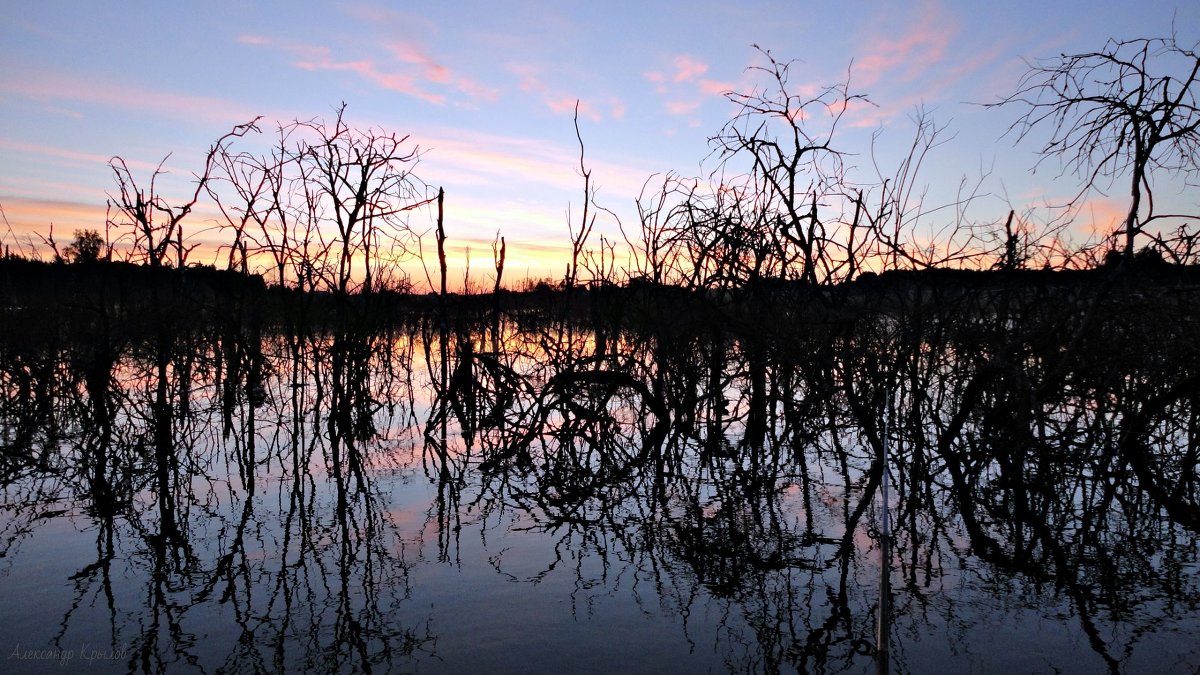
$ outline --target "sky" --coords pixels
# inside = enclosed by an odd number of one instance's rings
[[[723,94],[761,86],[762,49],[792,64],[789,83],[800,89],[846,82],[873,102],[849,115],[835,138],[852,174],[867,182],[897,163],[914,137],[913,112],[922,106],[943,129],[943,142],[926,160],[920,180],[930,186],[929,201],[951,201],[962,180],[978,188],[973,218],[999,220],[1009,212],[1065,202],[1079,187],[1075,177],[1038,163],[1036,138],[1019,144],[1005,133],[1018,111],[981,106],[1014,89],[1029,60],[1098,49],[1110,38],[1155,37],[1175,29],[1187,44],[1200,38],[1200,4],[1192,2],[1027,1],[817,2],[425,2],[43,2],[2,4],[0,15],[0,243],[27,252],[51,231],[63,243],[76,228],[103,228],[107,196],[116,189],[107,161],[118,155],[145,179],[165,157],[163,190],[184,194],[211,143],[235,125],[262,115],[264,131],[295,119],[330,118],[343,102],[350,125],[405,134],[423,151],[416,173],[428,184],[445,188],[451,276],[462,275],[469,255],[477,284],[486,284],[493,238],[499,230],[509,244],[506,277],[561,278],[569,245],[568,218],[577,218],[584,198],[573,115],[578,101],[580,133],[598,204],[608,209],[592,237],[621,238],[614,217],[629,227],[636,219],[635,199],[647,178],[668,172],[703,177],[714,169],[708,141],[737,110]],[[1077,230],[1111,228],[1124,204],[1117,190],[1111,198],[1095,196]],[[185,231],[202,233],[216,212],[200,208]],[[200,248],[195,255],[216,259],[216,251]]]

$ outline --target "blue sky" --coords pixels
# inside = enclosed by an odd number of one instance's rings
[[[709,139],[734,110],[721,93],[761,83],[747,67],[764,63],[755,43],[782,60],[797,59],[791,78],[796,87],[836,84],[846,78],[876,104],[852,114],[835,140],[864,182],[874,177],[870,148],[872,131],[881,134],[875,158],[887,170],[912,140],[912,112],[923,104],[943,126],[949,141],[932,154],[921,175],[932,200],[951,198],[962,177],[986,175],[973,217],[998,220],[1008,212],[1070,197],[1077,182],[1049,165],[1032,174],[1036,145],[1000,137],[1017,112],[976,106],[1012,89],[1029,59],[1100,48],[1107,39],[1168,34],[1173,19],[1185,43],[1197,40],[1200,5],[1174,2],[838,2],[551,2],[150,3],[47,2],[5,4],[0,15],[0,200],[9,225],[0,234],[10,247],[53,225],[60,241],[76,228],[100,226],[112,180],[106,161],[119,154],[145,175],[167,155],[174,189],[182,191],[209,144],[233,125],[262,114],[266,124],[329,115],[344,101],[350,124],[406,133],[426,151],[417,173],[429,183],[445,187],[453,264],[461,267],[466,246],[479,269],[490,264],[490,241],[498,228],[509,240],[509,270],[538,277],[561,275],[568,210],[580,208],[582,187],[572,115],[576,99],[598,201],[628,222],[634,218],[633,200],[646,177],[665,171],[704,176]],[[1087,216],[1105,228],[1121,203],[1118,192],[1110,204],[1099,198]],[[601,222],[597,230],[619,238],[611,223]]]

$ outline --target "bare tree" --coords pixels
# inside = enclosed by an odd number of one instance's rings
[[[587,249],[583,266],[588,272],[590,282],[594,285],[606,286],[615,283],[617,275],[615,247],[616,242],[609,240],[602,233],[598,247]]]
[[[838,191],[843,179],[842,153],[833,146],[833,137],[841,120],[853,104],[870,104],[864,95],[850,93],[849,81],[821,89],[815,93],[797,92],[788,82],[791,63],[778,61],[768,50],[760,50],[768,60],[766,66],[752,68],[767,74],[770,88],[746,93],[730,92],[725,96],[738,107],[738,112],[711,141],[721,174],[745,175],[744,192],[758,200],[753,213],[742,214],[736,222],[749,229],[742,234],[751,238],[747,243],[767,249],[751,251],[753,256],[772,255],[785,273],[794,254],[801,264],[799,278],[812,284],[827,280],[829,256],[837,254],[826,249],[835,245],[820,209],[823,198]],[[764,258],[753,263],[756,270],[768,261]],[[738,162],[749,162],[746,170]]]
[[[295,123],[296,142],[290,150],[304,187],[307,218],[321,225],[327,225],[332,234],[332,278],[325,279],[327,287],[343,295],[357,291],[371,292],[379,272],[376,266],[389,263],[410,254],[417,236],[406,219],[409,212],[439,200],[437,196],[427,196],[427,187],[411,172],[420,158],[419,148],[409,145],[408,137],[377,130],[351,128],[345,121],[343,104],[331,123],[315,120]]]
[[[1180,217],[1155,211],[1152,176],[1157,172],[1195,174],[1200,143],[1200,43],[1185,47],[1173,33],[1170,37],[1110,40],[1098,51],[1059,56],[1032,63],[1015,91],[992,106],[1016,105],[1026,110],[1010,128],[1019,141],[1038,128],[1048,128],[1050,133],[1039,153],[1045,158],[1057,157],[1084,182],[1074,201],[1079,202],[1093,191],[1100,191],[1125,180],[1131,196],[1125,221],[1117,234],[1123,234],[1125,257],[1133,255],[1136,237],[1153,221]]]
[[[595,190],[591,183],[591,170],[586,167],[585,160],[585,148],[578,122],[579,104],[577,100],[574,115],[574,126],[580,151],[579,156],[579,165],[580,175],[583,179],[583,197],[582,214],[577,230],[568,213],[568,227],[570,235],[572,248],[571,259],[567,267],[564,281],[564,285],[569,293],[575,286],[578,280],[580,258],[582,257],[587,245],[587,241],[595,224],[596,216],[589,211],[594,198]]]
[[[447,284],[448,280],[447,263],[445,248],[446,237],[444,227],[444,189],[439,188],[436,199],[437,207],[437,216],[435,233],[437,244],[437,252],[439,264],[440,276],[440,297],[442,301],[444,310],[444,304],[447,293]]]
[[[164,165],[169,156],[162,161],[151,175],[147,185],[139,185],[124,159],[118,156],[112,158],[109,163],[117,184],[118,193],[109,199],[110,210],[115,210],[122,221],[113,221],[110,213],[108,227],[129,228],[134,258],[142,258],[150,267],[159,267],[167,261],[168,252],[173,244],[176,249],[176,263],[182,268],[186,255],[183,243],[182,222],[195,206],[210,179],[216,159],[225,152],[228,142],[251,131],[257,131],[257,119],[236,126],[210,147],[201,173],[195,175],[196,184],[190,198],[177,205],[170,204],[158,191],[158,180],[165,174]]]
[[[297,123],[277,125],[277,139],[267,152],[257,154],[247,151],[234,152],[231,147],[218,156],[213,176],[208,185],[208,193],[222,214],[221,228],[230,231],[233,240],[228,245],[227,268],[249,271],[251,260],[265,258],[274,268],[276,284],[283,286],[293,282],[301,287],[305,269],[314,267],[311,249],[305,249],[304,242],[316,236],[315,223],[305,220],[308,192],[299,179],[297,167],[297,151],[292,137],[297,133]],[[307,258],[300,252],[303,248],[309,254]],[[310,226],[305,233],[304,225]]]
[[[496,272],[493,290],[493,295],[498,297],[500,292],[506,257],[506,245],[504,237],[500,235],[498,230],[492,244],[493,259]]]
[[[652,176],[646,180],[636,201],[639,230],[635,235],[636,241],[622,228],[621,232],[631,252],[631,264],[638,277],[656,284],[679,280],[670,278],[668,274],[678,274],[683,251],[684,235],[688,228],[687,216],[691,204],[695,201],[699,183],[698,179],[685,179],[673,173]],[[657,186],[651,190],[652,183]]]

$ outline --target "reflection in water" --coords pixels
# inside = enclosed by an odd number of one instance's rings
[[[8,335],[0,357],[3,506],[0,554],[8,591],[0,602],[0,642],[9,672],[39,672],[48,653],[94,654],[91,666],[109,671],[361,672],[556,670],[567,659],[581,670],[672,669],[748,672],[927,672],[949,663],[987,671],[1197,669],[1200,655],[1190,641],[1198,601],[1200,383],[1195,336],[1185,325],[1149,320],[1133,299],[1103,322],[1040,297],[1027,302],[896,297],[883,307],[810,322],[769,320],[782,309],[665,322],[653,298],[594,309],[592,326],[530,315],[422,320],[389,329],[261,330],[246,306],[198,331],[161,317],[153,331],[133,334],[91,324],[86,334]]]

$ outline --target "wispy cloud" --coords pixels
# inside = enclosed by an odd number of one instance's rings
[[[924,2],[906,25],[890,25],[883,35],[875,35],[866,40],[866,54],[854,62],[854,80],[862,86],[869,87],[885,79],[893,83],[908,83],[942,63],[948,46],[953,38],[959,31],[959,26],[935,2]]]
[[[422,133],[424,147],[428,149],[429,170],[441,174],[456,183],[466,179],[482,185],[511,184],[536,184],[569,191],[579,187],[580,179],[574,173],[579,161],[577,148],[531,139],[473,132],[460,129],[429,129]],[[605,172],[598,170],[597,175]]]
[[[449,67],[437,60],[421,46],[415,43],[390,40],[383,46],[397,62],[414,66],[425,81],[436,84],[449,86],[473,99],[489,101],[495,101],[498,96],[498,90],[451,71]]]
[[[243,35],[238,38],[239,43],[252,46],[277,50],[289,57],[295,67],[308,71],[349,72],[379,88],[409,96],[436,105],[444,105],[451,101],[451,95],[459,94],[467,101],[495,101],[499,95],[497,89],[456,73],[449,67],[435,58],[419,43],[392,39],[381,42],[379,54],[358,55],[348,58],[330,47],[270,38],[262,35]]]
[[[671,79],[676,83],[687,82],[693,80],[708,71],[708,65],[689,55],[678,55],[674,60],[675,72]]]
[[[701,100],[691,100],[689,101],[667,101],[663,104],[666,111],[674,115],[686,115],[694,113],[700,106]]]
[[[564,115],[573,114],[577,103],[580,116],[595,122],[600,122],[606,119],[618,120],[624,118],[626,107],[622,99],[616,96],[583,97],[571,94],[549,85],[545,81],[542,68],[528,63],[513,63],[506,66],[508,72],[517,77],[517,86],[520,91],[538,96],[546,107],[554,113]]]
[[[245,34],[237,36],[236,43],[257,46],[266,46],[272,42],[269,38],[259,35],[252,35]]]
[[[703,79],[698,82],[698,87],[701,93],[712,96],[722,96],[736,88],[735,84],[731,82],[720,81],[707,79]]]
[[[108,164],[112,156],[49,145],[22,141],[9,138],[0,138],[0,147],[5,153],[21,158],[36,159],[43,162],[49,159],[55,160],[59,168],[67,168],[74,169],[103,167]],[[132,158],[126,160],[126,164],[129,168],[139,171],[153,171],[158,168],[157,164]],[[170,167],[163,166],[164,170],[171,170]]]
[[[541,78],[540,69],[536,66],[524,63],[518,64],[507,64],[506,70],[518,78],[518,87],[521,91],[530,92],[541,92],[547,89]]]
[[[342,71],[352,73],[380,88],[409,96],[437,105],[444,105],[447,97],[441,93],[434,92],[421,85],[414,75],[406,73],[383,71],[371,60],[344,61],[333,60],[327,53],[318,58],[297,60],[294,64],[300,69],[310,71]]]
[[[16,249],[30,242],[40,242],[40,236],[50,236],[50,226],[54,227],[54,238],[69,240],[72,230],[87,228],[102,229],[106,213],[105,203],[87,203],[67,200],[33,199],[8,196],[0,196],[5,216],[12,234],[8,235],[8,227],[0,226],[0,241]]]
[[[84,118],[84,114],[76,110],[51,105],[45,108],[46,112],[52,114],[67,117],[76,120],[80,120]]]
[[[576,109],[580,115],[593,121],[599,122],[602,118],[592,105],[587,102],[568,96],[555,99],[546,99],[546,104],[553,112],[562,114],[569,113],[573,113]]]
[[[867,93],[874,105],[859,105],[847,112],[846,125],[853,127],[874,127],[908,119],[916,108],[963,102],[946,100],[947,92],[962,92],[961,83],[982,73],[1002,59],[1004,44],[991,44],[986,47],[960,44],[961,26],[957,18],[936,0],[927,0],[901,20],[886,17],[873,30],[859,38],[866,51],[853,61],[850,74],[851,93]]]
[[[189,121],[217,122],[224,124],[252,119],[256,114],[240,103],[220,98],[173,92],[167,89],[145,87],[114,79],[35,70],[21,70],[0,79],[0,93],[34,100],[71,116],[71,111],[58,105],[65,102],[98,105],[111,108],[155,113]]]
[[[353,3],[344,7],[344,12],[351,17],[361,20],[372,26],[381,26],[391,29],[404,29],[422,34],[433,34],[438,28],[433,21],[419,13],[408,12],[391,7],[386,4]]]
[[[610,109],[610,116],[614,119],[620,120],[625,116],[626,110],[624,102],[619,97],[610,97],[608,102]]]
[[[1074,211],[1073,224],[1070,229],[1077,234],[1086,237],[1100,239],[1109,236],[1121,227],[1128,213],[1128,204],[1120,199],[1093,195],[1081,202]],[[1060,199],[1057,203],[1066,203],[1068,199]]]
[[[694,117],[706,102],[720,98],[726,93],[738,87],[732,82],[702,77],[709,72],[709,64],[689,54],[679,54],[670,59],[670,67],[654,69],[644,72],[642,77],[653,86],[653,91],[663,98],[663,109],[670,115],[691,117],[687,124],[692,127],[699,125],[699,120]]]
[[[391,42],[384,45],[385,49],[390,53],[396,61],[407,64],[418,65],[426,80],[437,83],[447,83],[451,81],[450,69],[438,62],[414,44],[401,42]]]

